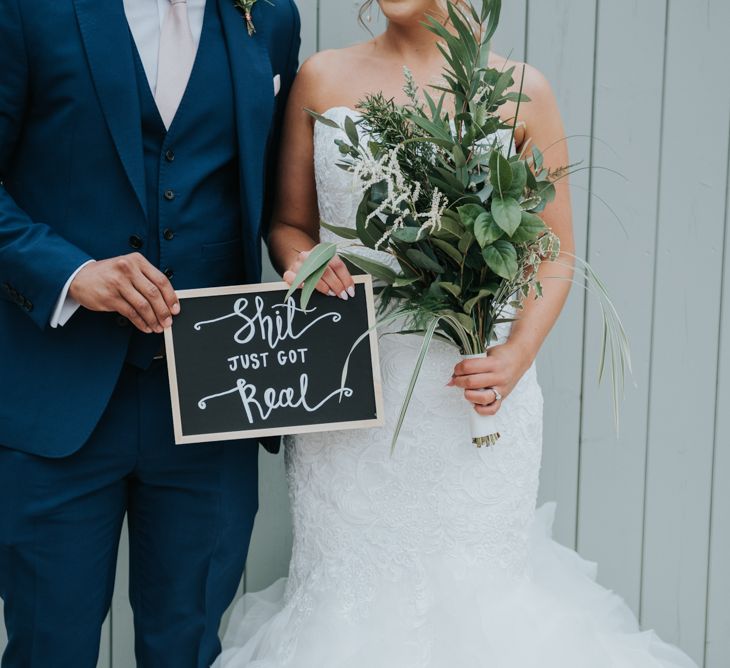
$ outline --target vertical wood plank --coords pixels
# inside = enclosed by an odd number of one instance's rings
[[[557,500],[558,506],[555,527],[555,538],[573,548],[576,543],[577,492],[578,485],[580,416],[584,294],[580,287],[575,286],[561,317],[540,354],[538,362],[540,380],[545,398],[544,442],[540,494],[541,500]],[[562,113],[572,162],[589,165],[592,114],[593,68],[596,4],[595,0],[588,0],[578,3],[567,0],[540,0],[529,3],[527,52],[529,62],[543,72],[552,85]],[[588,170],[574,175],[571,181],[576,254],[585,258],[589,207],[587,192],[590,184]],[[550,290],[552,284],[548,279],[543,289]]]
[[[730,271],[727,266],[730,254],[730,177],[726,192],[725,233],[723,259],[723,296],[721,305],[720,352],[718,363],[718,387],[715,404],[714,470],[713,474],[711,528],[707,617],[705,668],[726,668],[730,663],[730,524],[727,520],[727,513],[730,508],[730,412],[728,408],[730,404]],[[727,156],[730,162],[730,145]]]
[[[358,14],[361,4],[360,0],[319,0],[319,37],[318,50],[342,48],[358,42],[366,41],[371,38],[371,34],[358,23]],[[367,27],[373,34],[377,34],[385,28],[385,22],[382,15],[377,6],[373,5],[371,15],[371,21],[366,23]]]
[[[115,589],[111,609],[111,668],[131,668],[135,667],[134,644],[134,633],[132,612],[129,600],[129,545],[127,524],[125,520],[120,540]]]
[[[260,505],[254,528],[246,569],[245,584],[246,591],[260,591],[278,579],[287,575],[292,543],[288,490],[286,482],[283,451],[275,456],[262,450],[259,457],[259,491]]]
[[[102,628],[98,662],[97,663],[97,668],[111,668],[111,618],[108,614]]]
[[[727,172],[728,116],[730,97],[724,65],[730,60],[730,46],[725,33],[730,21],[730,5],[724,0],[671,0],[669,10],[666,93],[656,275],[649,422],[646,510],[642,611],[643,621],[671,640],[676,640],[700,663],[704,652],[710,501],[722,256]],[[688,83],[694,91],[703,91],[697,112],[687,108]],[[687,166],[696,166],[697,171],[690,176]]]
[[[0,658],[4,651],[7,644],[7,636],[4,621],[4,606],[3,601],[0,597]]]
[[[493,40],[493,50],[501,55],[520,62],[525,61],[526,53],[525,37],[527,28],[527,10],[528,0],[503,0],[499,25]]]
[[[301,38],[302,42],[299,55],[300,63],[317,50],[318,18],[318,4],[319,0],[295,0],[299,10],[301,21]]]
[[[624,322],[631,344],[634,363],[633,385],[630,379],[621,408],[620,437],[616,436],[609,394],[610,378],[606,377],[602,388],[597,387],[597,367],[602,327],[596,300],[589,298],[585,345],[578,545],[582,555],[598,561],[600,582],[620,593],[638,615],[641,586],[645,457],[651,347],[652,290],[657,211],[664,56],[665,0],[600,2],[597,35],[592,190],[609,204],[620,220],[599,200],[592,201],[589,237],[590,260],[606,283]],[[600,167],[617,169],[624,179]]]

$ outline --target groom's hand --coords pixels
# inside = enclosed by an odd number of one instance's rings
[[[168,278],[139,253],[133,253],[88,264],[76,275],[69,289],[69,296],[89,310],[104,312],[116,312],[126,317],[143,333],[161,332],[172,324],[172,317],[180,312],[179,301]]]

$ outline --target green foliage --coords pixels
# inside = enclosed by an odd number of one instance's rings
[[[548,171],[541,151],[533,146],[528,155],[512,155],[517,118],[504,122],[499,111],[509,101],[518,107],[530,101],[522,92],[523,69],[517,91],[514,66],[503,70],[489,66],[490,43],[501,13],[501,0],[483,0],[480,4],[447,2],[448,21],[443,24],[429,16],[424,26],[439,38],[437,45],[445,61],[442,83],[420,92],[411,74],[406,68],[404,90],[409,102],[401,105],[379,93],[370,94],[358,104],[358,118],[347,118],[337,143],[343,158],[341,166],[358,176],[364,188],[354,231],[326,226],[343,237],[398,261],[400,273],[386,264],[349,252],[342,253],[350,262],[383,282],[380,303],[383,310],[395,307],[410,319],[409,331],[426,332],[425,350],[432,335],[451,340],[464,354],[483,353],[493,336],[496,324],[504,320],[503,311],[510,306],[520,307],[531,293],[537,298],[543,293],[536,276],[541,263],[559,258],[559,240],[538,216],[555,197],[555,182],[569,173],[570,167]],[[331,120],[311,112],[318,122],[333,125]],[[318,278],[310,266],[305,284]],[[509,130],[509,143],[498,131]],[[623,332],[615,323],[608,332]]]

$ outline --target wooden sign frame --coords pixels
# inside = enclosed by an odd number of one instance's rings
[[[376,411],[376,417],[372,419],[279,427],[186,435],[183,432],[174,344],[173,328],[166,329],[164,333],[167,367],[171,397],[173,424],[176,444],[206,443],[229,440],[254,439],[270,436],[279,436],[351,429],[374,428],[384,426],[384,408],[378,346],[372,277],[368,275],[352,276],[355,284],[364,286],[369,330],[368,337],[370,348]],[[267,283],[210,288],[179,290],[177,294],[181,302],[189,298],[257,293],[289,290],[289,285],[284,282]]]

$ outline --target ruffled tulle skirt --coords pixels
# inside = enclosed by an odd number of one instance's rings
[[[554,506],[550,503],[539,510],[531,531],[528,574],[515,580],[501,581],[483,569],[466,567],[435,555],[424,561],[427,586],[422,592],[410,591],[414,583],[424,579],[386,577],[373,589],[364,610],[343,613],[336,588],[322,587],[315,576],[300,585],[298,591],[286,591],[286,580],[280,580],[263,592],[247,594],[237,603],[223,642],[224,650],[215,668],[557,668],[696,668],[696,664],[679,650],[661,641],[653,631],[640,631],[635,616],[618,596],[595,583],[596,567],[551,539]]]

